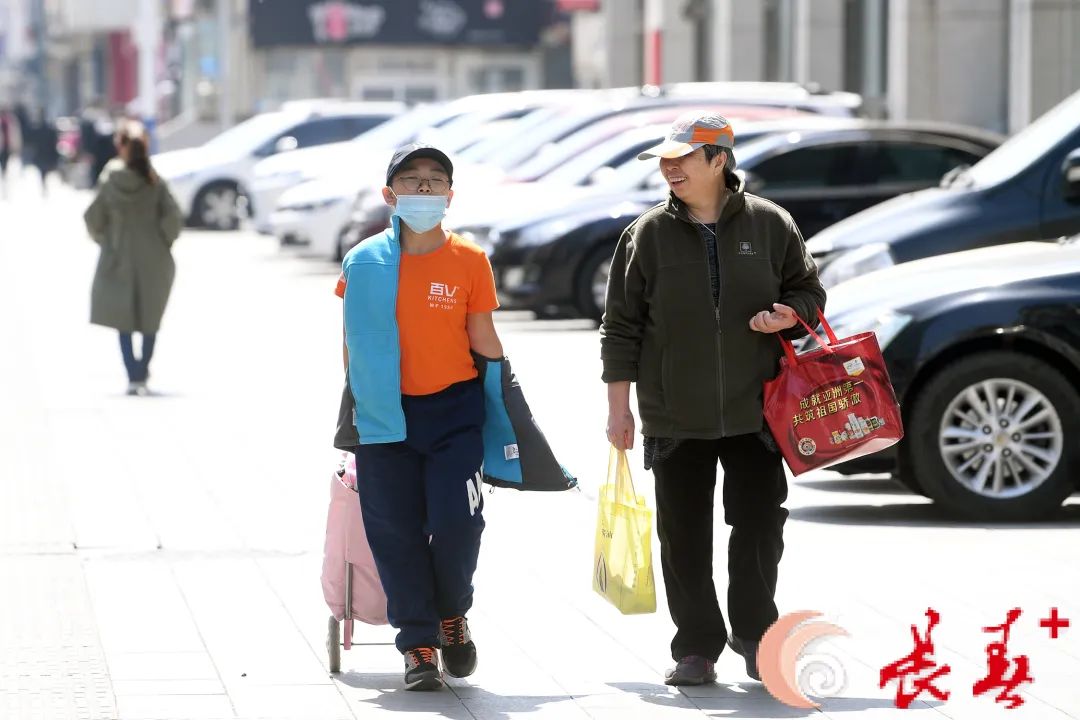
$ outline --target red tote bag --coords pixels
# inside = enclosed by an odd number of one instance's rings
[[[868,332],[839,340],[819,310],[819,318],[828,337],[827,342],[800,318],[801,323],[820,344],[818,349],[797,355],[792,344],[778,335],[785,352],[777,378],[764,383],[764,416],[792,473],[798,475],[874,453],[896,444],[903,436],[901,413],[875,333]]]

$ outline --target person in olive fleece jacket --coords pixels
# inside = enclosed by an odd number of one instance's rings
[[[757,642],[779,615],[774,599],[786,517],[787,484],[781,457],[763,421],[763,383],[776,375],[782,349],[774,334],[794,339],[804,335],[797,317],[813,323],[827,298],[800,232],[787,212],[770,201],[745,193],[735,169],[733,130],[724,118],[714,114],[679,117],[665,141],[640,156],[640,160],[656,157],[672,192],[667,200],[645,212],[623,232],[612,261],[601,335],[603,378],[609,390],[608,440],[621,450],[634,447],[635,421],[629,406],[630,384],[636,382],[646,467],[654,470],[662,567],[670,613],[678,630],[670,646],[676,666],[665,675],[668,685],[692,685],[715,681],[714,664],[726,644],[745,658],[747,674],[757,680]],[[718,459],[724,470],[723,495],[725,522],[731,526],[728,563],[729,636],[713,582],[713,503]]]

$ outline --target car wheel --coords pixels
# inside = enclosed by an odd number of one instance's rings
[[[1043,518],[1053,513],[1074,490],[1071,473],[1078,461],[1077,445],[1065,441],[1080,432],[1080,397],[1068,379],[1050,365],[1034,357],[997,350],[964,358],[940,371],[923,388],[913,404],[909,429],[913,471],[929,496],[955,513],[977,520],[1024,521]]]
[[[198,225],[205,228],[224,231],[235,230],[239,228],[241,216],[241,209],[243,202],[242,195],[236,185],[231,183],[217,183],[207,187],[201,191],[195,203],[195,219]]]
[[[615,249],[615,245],[602,245],[591,252],[583,262],[577,273],[577,286],[575,290],[575,301],[577,309],[583,317],[591,319],[598,323],[601,322],[606,302],[606,291],[611,261]]]

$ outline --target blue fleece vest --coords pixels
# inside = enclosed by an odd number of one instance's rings
[[[349,383],[354,402],[353,421],[361,445],[403,442],[407,436],[406,422],[401,402],[401,354],[396,312],[401,255],[399,218],[394,217],[390,229],[364,240],[347,254],[343,262],[343,272],[346,282],[344,309],[346,344],[349,352]],[[558,463],[533,418],[519,386],[506,359],[488,359],[475,356],[485,395],[485,419],[482,431],[484,446],[484,481],[493,485],[524,490],[564,490],[576,486],[576,479]]]
[[[342,265],[346,284],[344,303],[345,339],[349,355],[349,380],[355,402],[354,421],[361,444],[382,444],[405,441],[406,425],[401,403],[401,365],[399,333],[396,317],[396,309],[401,252],[399,219],[394,217],[390,229],[364,240],[347,254]]]

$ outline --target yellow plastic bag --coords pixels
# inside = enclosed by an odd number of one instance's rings
[[[656,600],[651,551],[652,513],[647,507],[644,497],[637,495],[632,482],[626,454],[611,447],[607,483],[600,488],[598,518],[595,544],[593,589],[610,602],[623,614],[640,614],[656,612]]]

